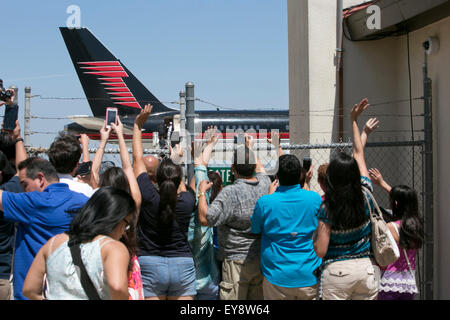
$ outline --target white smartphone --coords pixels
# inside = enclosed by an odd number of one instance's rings
[[[109,107],[106,110],[106,128],[110,128],[110,123],[118,124],[117,123],[117,118],[118,110],[117,108]]]

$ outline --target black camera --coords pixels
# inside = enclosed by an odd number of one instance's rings
[[[0,99],[1,101],[5,101],[13,96],[13,93],[11,91],[5,90],[5,88],[3,86],[3,80],[0,79]]]

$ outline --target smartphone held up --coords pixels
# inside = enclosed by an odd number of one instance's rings
[[[110,124],[113,123],[117,125],[118,123],[117,119],[118,115],[118,110],[117,108],[109,107],[106,110],[106,128],[110,128]]]
[[[310,168],[312,163],[312,159],[309,157],[304,157],[302,160],[302,165],[305,171],[308,172]]]

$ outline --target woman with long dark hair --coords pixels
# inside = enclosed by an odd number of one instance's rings
[[[136,118],[133,133],[133,164],[134,170],[142,196],[142,206],[137,226],[139,245],[138,259],[141,266],[141,271],[143,282],[145,299],[167,299],[171,300],[186,299],[193,299],[196,293],[195,282],[196,277],[194,263],[187,236],[190,219],[195,206],[195,193],[188,191],[184,182],[182,168],[176,162],[176,154],[171,154],[171,158],[162,159],[157,170],[156,175],[159,191],[154,186],[147,172],[143,158],[143,153],[141,129],[151,112],[151,105],[147,105]]]
[[[131,163],[129,153],[123,135],[123,125],[119,117],[117,117],[117,123],[111,123],[107,127],[105,122],[104,126],[100,130],[100,142],[93,160],[90,178],[90,184],[95,189],[107,186],[111,186],[128,192],[133,198],[135,202],[138,215],[142,200],[141,195]],[[127,246],[131,258],[129,265],[129,286],[130,300],[143,300],[143,295],[142,282],[139,263],[137,257],[136,227],[138,216],[137,214],[126,231],[121,240]],[[100,167],[102,163],[105,148],[110,136],[111,131],[116,133],[119,146],[122,167],[111,167],[100,174]]]
[[[413,300],[415,295],[418,291],[415,275],[416,261],[417,251],[423,246],[424,238],[424,225],[423,218],[419,212],[418,199],[416,191],[408,186],[404,185],[400,185],[392,187],[384,180],[378,169],[370,169],[369,172],[372,180],[389,194],[390,204],[392,211],[391,222],[387,224],[400,249],[400,256],[397,261],[383,268],[380,284],[379,300]]]
[[[378,292],[380,271],[373,257],[371,246],[371,224],[369,216],[369,207],[374,205],[366,202],[364,192],[372,192],[372,187],[365,161],[363,147],[357,122],[358,117],[369,105],[366,98],[352,108],[351,116],[353,131],[353,157],[343,153],[337,154],[330,162],[326,172],[325,187],[325,199],[318,213],[319,223],[314,244],[316,254],[324,260],[318,272],[319,280],[319,298],[326,299],[376,299]]]
[[[68,232],[52,237],[39,251],[30,268],[23,287],[23,294],[30,299],[44,299],[43,289],[44,276],[46,276],[46,298],[52,300],[68,300],[89,299],[80,282],[80,275],[72,260],[70,245],[80,245],[82,261],[93,284],[101,299],[128,299],[128,285],[127,274],[130,257],[128,248],[120,241],[136,214],[136,207],[133,198],[125,191],[110,187],[103,187],[96,192],[73,219]]]

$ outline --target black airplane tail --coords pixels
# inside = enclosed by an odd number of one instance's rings
[[[129,116],[138,114],[143,107],[148,103],[152,104],[153,108],[152,113],[161,113],[170,111],[174,111],[174,109],[169,108],[159,101],[108,49],[86,28],[74,29],[70,29],[66,27],[60,27],[60,30],[91,109],[94,117],[105,117],[107,107],[117,107],[119,111],[119,116]]]

